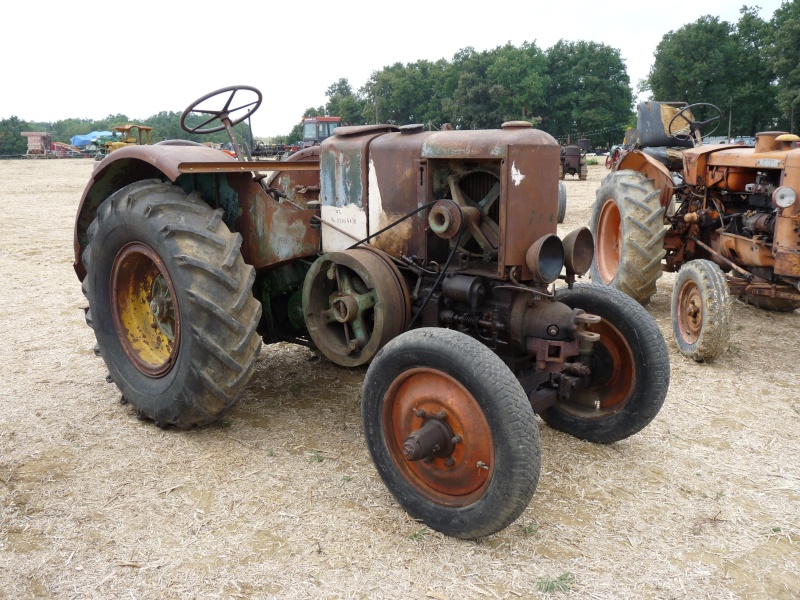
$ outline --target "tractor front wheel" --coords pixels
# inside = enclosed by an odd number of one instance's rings
[[[544,421],[553,428],[594,443],[612,443],[628,437],[640,431],[654,419],[663,404],[669,386],[670,364],[664,339],[656,323],[645,309],[621,292],[595,285],[575,284],[572,289],[564,288],[557,290],[557,299],[573,309],[577,308],[601,317],[601,322],[587,327],[589,331],[599,334],[599,341],[593,342],[591,355],[582,359],[592,372],[587,383],[582,389],[574,391],[567,400],[561,401],[539,413]]]
[[[653,180],[636,171],[625,170],[613,172],[604,179],[597,193],[590,223],[590,227],[595,239],[595,257],[590,273],[593,281],[619,289],[645,306],[656,291],[656,281],[661,275],[661,261],[665,254],[663,243],[666,230],[663,223],[665,208],[660,205],[660,191],[654,187]]]
[[[119,387],[124,401],[134,406],[139,416],[153,419],[157,425],[187,428],[215,421],[239,399],[253,372],[261,341],[256,331],[262,307],[252,296],[253,267],[245,264],[240,253],[241,235],[231,233],[222,221],[222,210],[213,210],[194,193],[187,194],[178,186],[153,180],[133,183],[113,194],[100,205],[95,219],[88,229],[89,243],[81,256],[87,273],[81,286],[90,305],[85,318],[96,334],[97,350],[109,370],[109,378]]]
[[[726,349],[730,335],[731,319],[730,296],[726,278],[719,266],[710,261],[701,259],[688,262],[682,266],[674,283],[671,306],[672,327],[675,340],[681,354],[698,362],[709,362],[720,356]]]
[[[366,440],[375,465],[384,482],[400,504],[409,514],[437,531],[459,538],[478,538],[500,531],[516,519],[528,505],[537,485],[540,468],[540,451],[538,427],[532,408],[520,384],[503,362],[484,345],[462,333],[447,329],[421,328],[403,334],[393,340],[378,353],[367,371],[362,394],[362,418]]]

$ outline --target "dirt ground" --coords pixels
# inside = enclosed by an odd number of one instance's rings
[[[159,429],[119,403],[116,387],[105,383],[104,363],[93,355],[94,336],[82,317],[85,299],[72,269],[72,229],[75,210],[94,163],[78,160],[0,161],[0,275],[3,281],[0,362],[0,598],[434,598],[800,598],[800,400],[796,391],[800,361],[800,312],[776,315],[734,302],[734,333],[728,351],[714,364],[695,364],[680,356],[672,339],[669,309],[672,275],[664,275],[649,309],[667,339],[672,370],[671,386],[664,408],[652,424],[635,437],[607,447],[588,444],[541,426],[543,468],[538,490],[522,518],[502,532],[476,543],[447,538],[408,518],[382,484],[370,460],[360,426],[359,391],[364,372],[333,367],[310,350],[285,344],[263,348],[252,385],[239,405],[220,424],[189,432]],[[588,222],[595,189],[606,172],[602,165],[590,167],[588,182],[567,179],[568,210],[561,234]]]

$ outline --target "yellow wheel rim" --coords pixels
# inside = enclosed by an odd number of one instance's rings
[[[152,377],[161,377],[169,371],[177,359],[180,337],[180,320],[176,294],[169,274],[162,261],[152,248],[139,242],[134,242],[123,247],[115,258],[111,274],[111,307],[117,335],[125,353],[140,372]]]

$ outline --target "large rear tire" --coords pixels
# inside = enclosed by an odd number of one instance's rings
[[[644,306],[656,291],[656,283],[662,272],[661,262],[665,254],[663,244],[666,231],[663,221],[665,210],[660,204],[660,191],[654,187],[653,180],[636,171],[625,170],[614,172],[607,176],[598,190],[589,226],[595,238],[595,256],[590,273],[593,281],[621,290]]]
[[[186,194],[180,187],[153,179],[128,185],[112,195],[99,206],[96,218],[88,229],[89,242],[82,256],[87,273],[82,287],[90,306],[85,318],[96,334],[97,348],[109,371],[109,377],[121,389],[123,400],[135,406],[138,416],[152,419],[160,426],[174,425],[183,429],[214,422],[240,398],[252,374],[262,341],[256,331],[262,307],[251,295],[255,269],[245,264],[240,253],[241,235],[231,233],[222,221],[222,210],[213,210],[195,193]]]
[[[567,192],[565,184],[561,181],[559,181],[558,190],[558,198],[557,221],[560,224],[564,222],[566,212],[567,204]]]
[[[437,531],[459,538],[477,538],[496,533],[513,522],[528,506],[537,485],[540,468],[540,452],[538,426],[531,406],[520,384],[505,364],[484,345],[464,334],[449,329],[423,328],[404,333],[390,342],[375,357],[366,374],[362,397],[362,419],[367,444],[378,472],[396,499],[409,514]],[[411,456],[411,450],[427,447],[429,452]]]
[[[671,313],[674,338],[681,354],[698,362],[710,362],[721,355],[727,347],[730,335],[731,321],[730,295],[726,278],[719,266],[709,260],[693,260],[682,265],[674,284],[671,305]]]
[[[553,428],[594,443],[612,443],[626,438],[640,431],[654,419],[663,404],[668,390],[670,375],[670,364],[665,341],[656,323],[645,309],[621,292],[595,285],[575,284],[572,289],[564,288],[557,290],[557,299],[572,308],[578,308],[601,317],[601,323],[588,326],[588,330],[600,334],[600,339],[593,344],[592,355],[588,363],[591,373],[589,386],[572,393],[568,401],[560,401],[540,413],[544,421]]]

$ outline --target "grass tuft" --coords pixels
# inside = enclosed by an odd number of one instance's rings
[[[570,584],[574,582],[574,576],[569,572],[565,572],[554,579],[549,579],[545,578],[541,579],[537,582],[537,588],[541,591],[546,593],[559,592],[568,592],[570,588]]]

